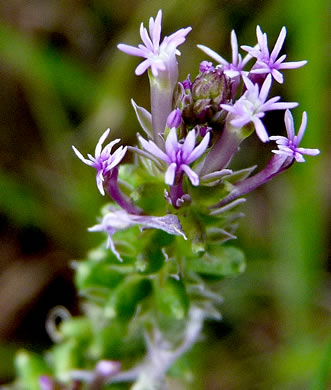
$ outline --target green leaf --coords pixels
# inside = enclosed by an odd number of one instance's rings
[[[117,317],[124,320],[129,320],[133,315],[139,302],[147,296],[148,296],[151,290],[151,286],[150,281],[144,278],[139,277],[135,275],[136,276],[129,277],[123,282],[117,286],[117,288],[113,291],[112,291],[109,299],[105,307],[105,315],[110,318]]]
[[[52,352],[52,360],[54,372],[55,376],[60,380],[65,382],[70,379],[70,372],[78,367],[83,367],[84,356],[85,346],[83,346],[74,339],[69,340],[61,343],[53,347]]]
[[[45,362],[40,356],[31,353],[24,350],[20,350],[17,354],[15,361],[16,371],[17,369],[17,375],[19,379],[20,389],[25,390],[40,390],[39,379],[41,375],[47,374],[51,373]]]
[[[188,311],[189,305],[189,301],[186,292],[184,284],[182,280],[177,280],[172,277],[168,277],[164,283],[161,281],[155,281],[154,285],[155,299],[157,309],[160,314],[167,318],[170,318],[176,320],[180,320],[185,318]]]
[[[211,251],[206,252],[203,256],[188,259],[187,263],[187,267],[192,270],[202,275],[217,277],[224,277],[235,276],[243,272],[244,272],[246,266],[243,252],[235,247],[225,246],[224,247],[214,246]]]
[[[94,260],[88,260],[75,263],[76,267],[75,282],[79,290],[86,289],[93,287],[104,287],[113,288],[117,286],[120,281],[124,278],[124,275],[112,266],[112,264],[106,261],[102,261],[98,262]]]
[[[79,342],[84,344],[90,340],[92,336],[91,324],[89,319],[85,317],[72,317],[60,323],[60,333],[64,339],[71,339],[69,338],[75,339]]]

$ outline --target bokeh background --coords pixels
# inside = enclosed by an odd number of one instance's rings
[[[309,123],[303,146],[321,149],[321,155],[300,164],[248,196],[248,201],[243,207],[246,216],[241,225],[237,244],[245,250],[247,257],[247,273],[235,279],[224,281],[223,322],[207,322],[204,338],[191,352],[195,378],[190,388],[213,390],[285,389],[315,390],[331,388],[329,372],[331,359],[330,198],[330,133],[327,122],[328,98],[328,8],[326,0],[168,0],[164,2],[157,0],[126,1],[112,0],[1,0],[0,8],[0,384],[14,377],[13,356],[18,347],[41,352],[51,345],[44,326],[47,314],[54,305],[64,305],[74,314],[79,310],[72,278],[71,261],[79,258],[101,239],[98,235],[88,234],[86,228],[94,224],[103,200],[96,189],[94,172],[80,163],[71,150],[72,143],[84,153],[91,151],[104,130],[111,126],[113,137],[121,137],[124,143],[134,143],[135,134],[139,129],[130,101],[132,96],[139,105],[148,107],[149,92],[147,76],[135,77],[134,70],[139,60],[125,55],[115,48],[118,42],[138,44],[138,24],[156,14],[160,7],[164,12],[164,35],[189,25],[193,27],[179,59],[181,80],[197,73],[199,62],[205,58],[195,45],[199,43],[209,46],[227,58],[231,57],[230,32],[235,28],[240,44],[254,45],[256,24],[268,33],[271,48],[284,24],[289,32],[284,49],[290,60],[308,59],[308,65],[296,71],[285,71],[285,87],[274,87],[273,94],[281,94],[284,100],[300,102],[300,107],[294,110],[297,126],[303,110],[308,111]],[[263,146],[254,135],[243,146],[237,166],[257,163],[261,168],[269,156],[270,146]],[[270,135],[283,132],[283,112],[267,116],[266,121]]]

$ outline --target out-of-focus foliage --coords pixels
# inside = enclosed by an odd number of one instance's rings
[[[75,309],[69,284],[68,260],[80,257],[98,238],[86,232],[86,227],[94,224],[102,199],[94,188],[94,175],[74,158],[71,145],[87,150],[107,127],[111,127],[113,137],[121,137],[124,142],[132,142],[139,128],[129,101],[132,96],[142,105],[148,100],[146,77],[136,78],[133,71],[137,59],[126,57],[115,49],[118,42],[138,42],[136,24],[164,8],[164,34],[191,24],[193,30],[179,57],[183,79],[204,58],[192,42],[204,43],[229,59],[231,29],[235,29],[240,43],[255,42],[255,26],[259,23],[271,41],[275,40],[282,26],[288,29],[287,49],[289,60],[306,58],[309,64],[296,72],[286,74],[286,100],[300,101],[302,106],[294,111],[298,119],[303,110],[308,111],[309,123],[304,143],[321,149],[321,155],[307,164],[297,165],[289,172],[250,196],[245,206],[246,218],[241,224],[239,245],[245,249],[248,266],[245,275],[223,282],[222,293],[224,298],[222,322],[208,324],[205,339],[178,362],[181,372],[194,373],[194,384],[178,388],[215,389],[326,389],[330,367],[330,277],[327,260],[330,237],[330,178],[327,165],[330,158],[330,133],[327,129],[327,60],[326,1],[275,1],[242,0],[222,1],[139,1],[126,4],[116,0],[73,1],[35,0],[12,0],[0,4],[0,165],[1,258],[0,263],[0,337],[0,374],[3,381],[9,380],[14,373],[11,357],[16,346],[41,351],[49,341],[42,333],[47,310],[60,303]],[[252,154],[241,157],[248,162],[264,164],[264,157],[250,139]],[[278,134],[283,119],[274,115],[267,126]],[[90,288],[91,281],[83,271],[78,273],[76,283]],[[165,313],[170,314],[165,301],[161,296],[158,301]],[[107,348],[100,333],[100,343],[93,348]],[[116,280],[106,273],[93,277]],[[110,333],[120,335],[121,329],[112,329]],[[23,369],[26,356],[22,351],[21,360]],[[176,378],[176,366],[171,373]],[[194,264],[201,270],[202,264]]]

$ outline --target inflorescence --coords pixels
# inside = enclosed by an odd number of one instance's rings
[[[273,80],[281,84],[284,80],[282,70],[302,67],[308,61],[284,62],[286,55],[279,56],[287,31],[284,26],[270,54],[266,34],[257,26],[257,45],[240,47],[247,53],[243,59],[240,53],[235,32],[231,31],[232,59],[231,63],[206,46],[197,46],[217,64],[205,60],[200,64],[199,73],[193,82],[189,75],[186,80],[178,82],[178,65],[176,56],[181,55],[177,47],[184,43],[191,27],[183,28],[161,40],[162,11],[160,9],[155,19],[149,18],[149,31],[141,23],[140,34],[143,43],[136,47],[120,43],[117,48],[127,54],[145,58],[136,69],[136,74],[141,75],[148,70],[151,88],[151,112],[132,101],[139,122],[145,133],[145,137],[138,134],[138,146],[129,148],[140,160],[148,160],[154,170],[164,177],[166,201],[173,207],[167,210],[173,224],[168,233],[184,235],[178,215],[181,207],[191,204],[193,187],[204,186],[219,186],[222,197],[218,203],[208,205],[212,213],[266,182],[292,165],[294,161],[304,162],[303,154],[315,156],[320,150],[299,147],[307,124],[307,115],[304,111],[299,132],[296,136],[291,109],[299,105],[295,102],[279,102],[280,96],[270,97]],[[105,231],[108,235],[108,245],[120,260],[120,255],[116,250],[111,238],[115,231],[137,224],[148,225],[151,218],[163,218],[148,215],[126,195],[121,190],[118,179],[119,166],[128,148],[121,146],[112,154],[112,148],[120,139],[114,140],[102,149],[102,145],[109,134],[109,128],[101,137],[96,147],[95,156],[88,155],[88,160],[73,146],[75,153],[84,163],[97,169],[97,186],[102,196],[107,192],[123,211],[112,212],[99,224],[89,231]],[[230,180],[231,186],[225,185],[234,173],[228,167],[239,146],[254,130],[262,142],[276,141],[278,148],[264,169],[251,177],[252,168],[236,181]],[[270,136],[263,122],[266,111],[285,110],[285,124],[287,136]],[[248,64],[255,60],[249,70]],[[162,229],[156,222],[154,227]]]

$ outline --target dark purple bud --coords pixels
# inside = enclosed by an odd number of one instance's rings
[[[204,137],[207,133],[208,132],[212,130],[212,128],[207,126],[197,126],[198,132],[199,130],[199,135],[202,137]]]
[[[209,99],[201,99],[197,101],[196,101],[193,108],[193,112],[196,119],[197,118],[200,122],[200,123],[204,122],[210,117],[212,113],[212,109],[211,100]]]
[[[181,112],[179,108],[174,109],[169,115],[167,119],[167,126],[170,128],[174,128],[172,127],[178,128],[180,125],[182,121],[182,117]]]
[[[200,65],[200,72],[202,73],[210,71],[214,71],[215,69],[212,63],[213,62],[206,61],[202,61]]]
[[[192,86],[192,84],[191,79],[189,74],[186,80],[185,80],[181,83],[183,86],[185,90],[191,90]]]

